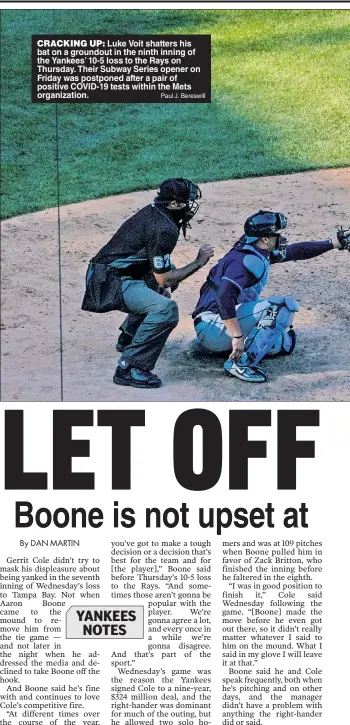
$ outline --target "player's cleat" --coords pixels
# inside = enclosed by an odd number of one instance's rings
[[[120,352],[123,352],[127,346],[131,343],[132,339],[132,336],[122,331],[118,338],[116,346],[116,350]]]
[[[255,366],[239,365],[229,358],[224,365],[225,374],[229,376],[233,376],[243,381],[253,383],[261,383],[266,382],[267,378],[266,374],[260,366]]]
[[[161,387],[162,383],[159,377],[149,371],[142,370],[127,364],[124,360],[121,359],[118,364],[113,378],[113,382],[118,385],[135,387],[140,388],[156,388]]]

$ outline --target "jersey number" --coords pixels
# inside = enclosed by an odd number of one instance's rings
[[[155,269],[159,270],[170,266],[170,256],[171,255],[167,254],[163,256],[165,257],[159,256],[157,256],[153,258],[153,264]]]

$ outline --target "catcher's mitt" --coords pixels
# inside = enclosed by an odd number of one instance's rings
[[[350,252],[350,228],[346,229],[342,227],[338,227],[337,230],[337,238],[339,242],[341,245],[342,250],[346,250]]]

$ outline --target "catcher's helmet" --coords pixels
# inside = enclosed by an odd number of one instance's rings
[[[244,231],[246,236],[244,242],[245,244],[254,243],[263,237],[274,237],[276,241],[275,245],[275,249],[283,254],[287,244],[287,238],[280,233],[287,227],[287,219],[283,213],[260,210],[258,212],[247,219],[244,225]]]
[[[247,236],[259,238],[263,237],[274,236],[281,233],[281,231],[287,227],[287,219],[283,213],[260,210],[258,212],[247,219],[244,225],[244,231]]]

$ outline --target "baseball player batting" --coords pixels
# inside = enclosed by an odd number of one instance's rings
[[[158,388],[161,384],[160,378],[152,372],[168,337],[178,322],[178,309],[169,292],[177,287],[179,283],[194,273],[206,264],[215,252],[208,243],[201,246],[194,261],[179,269],[173,267],[170,256],[177,243],[181,229],[184,237],[192,219],[198,209],[201,192],[197,184],[183,178],[172,178],[161,183],[154,201],[129,218],[90,262],[86,277],[86,289],[82,309],[100,313],[116,310],[127,312],[116,347],[121,354],[113,379],[115,384],[143,388]]]
[[[268,280],[270,264],[309,259],[334,249],[350,251],[350,229],[338,229],[335,239],[287,244],[287,240],[283,233],[287,226],[287,220],[283,213],[261,210],[247,219],[244,226],[244,234],[227,254],[213,267],[200,291],[200,296],[193,314],[195,330],[199,343],[196,351],[203,354],[230,353],[224,365],[225,373],[246,382],[257,383],[265,382],[268,377],[259,363],[265,357],[292,354],[296,344],[296,335],[292,325],[294,316],[298,309],[298,303],[293,296],[271,296],[267,298],[259,298]]]

